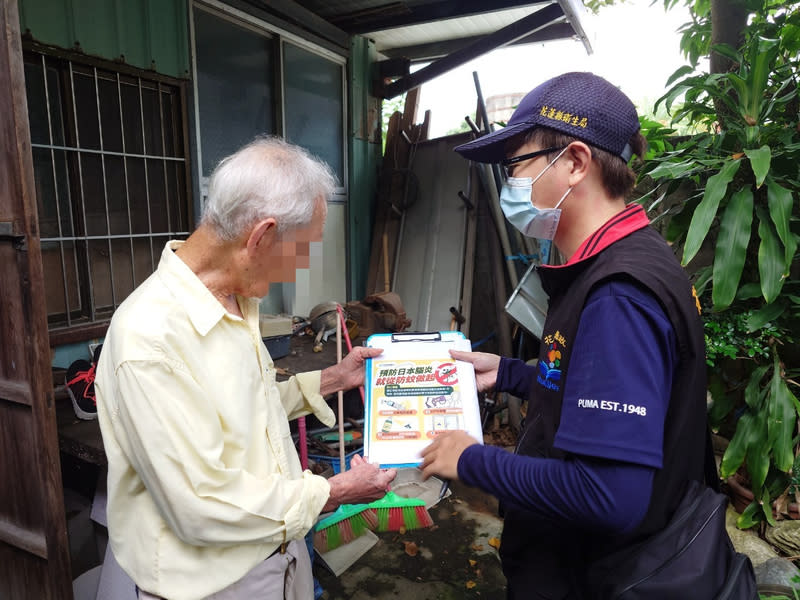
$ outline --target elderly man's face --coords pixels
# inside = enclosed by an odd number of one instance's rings
[[[325,202],[320,202],[316,205],[311,223],[307,227],[286,231],[279,235],[270,252],[270,256],[265,266],[267,283],[294,282],[296,278],[296,269],[308,269],[310,265],[311,243],[321,243],[327,211],[327,206]]]

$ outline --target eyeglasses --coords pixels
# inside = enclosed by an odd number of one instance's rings
[[[514,165],[526,160],[532,159],[539,156],[549,154],[563,150],[565,146],[560,147],[551,147],[541,150],[513,157],[504,159],[501,162],[507,177],[512,176]]]

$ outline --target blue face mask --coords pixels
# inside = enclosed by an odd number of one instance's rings
[[[500,198],[501,209],[508,220],[521,232],[526,236],[544,240],[552,240],[555,236],[561,213],[560,205],[573,188],[569,187],[554,208],[539,209],[532,204],[532,186],[558,159],[566,151],[566,147],[533,179],[529,177],[521,178],[509,177],[502,187]]]

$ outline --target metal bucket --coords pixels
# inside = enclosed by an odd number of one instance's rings
[[[548,296],[542,287],[536,264],[531,264],[505,305],[506,313],[536,338],[541,339],[544,324],[548,308]]]

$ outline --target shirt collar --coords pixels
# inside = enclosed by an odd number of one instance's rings
[[[236,316],[230,315],[191,269],[174,252],[185,242],[176,240],[168,241],[165,246],[156,272],[163,283],[184,307],[191,322],[200,335],[204,336],[218,323],[225,317],[238,320]],[[258,299],[242,299],[237,296],[246,321],[250,322],[254,317],[257,321],[257,311],[253,317],[253,306],[258,304]]]
[[[612,244],[632,233],[649,225],[649,220],[643,207],[639,204],[631,203],[622,211],[615,215],[586,239],[565,264],[552,267],[554,268],[563,267],[575,264],[591,257],[600,252]]]

